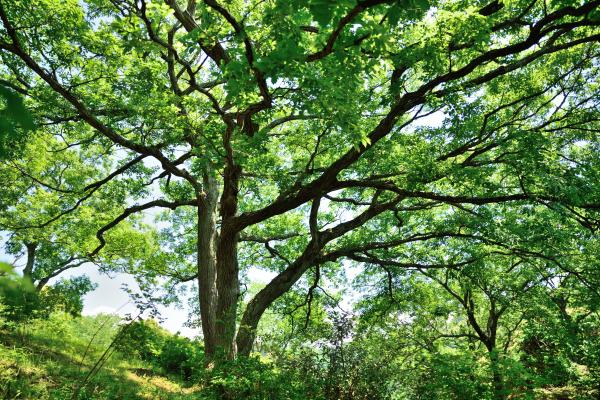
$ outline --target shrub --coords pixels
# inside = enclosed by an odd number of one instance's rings
[[[204,367],[204,354],[200,343],[178,335],[168,335],[165,340],[157,360],[157,364],[167,372],[178,375],[183,379],[188,381],[195,377],[197,377]]]
[[[119,335],[114,347],[124,355],[135,356],[145,361],[149,361],[156,366],[162,368],[164,372],[176,375],[187,381],[198,375],[204,365],[204,356],[202,347],[200,343],[179,335],[173,335],[158,325],[155,320],[150,319],[133,322],[120,328]]]
[[[242,357],[235,360],[221,363],[213,369],[204,371],[204,380],[206,385],[202,393],[201,399],[207,400],[228,399],[263,400],[271,399],[286,400],[322,399],[324,397],[311,395],[302,380],[294,379],[293,376],[275,368],[273,365],[262,362],[256,357],[246,358]]]
[[[166,338],[169,334],[167,331],[160,327],[156,321],[152,319],[136,321],[129,324],[124,325],[120,328],[115,346],[118,351],[126,355],[132,355],[147,361],[156,361],[161,351]]]
[[[415,366],[414,387],[416,397],[420,399],[435,399],[478,400],[491,398],[490,388],[487,382],[491,382],[491,377],[487,375],[486,369],[482,367],[474,354],[463,354],[457,351],[451,351],[422,357]]]

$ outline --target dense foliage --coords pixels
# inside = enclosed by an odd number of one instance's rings
[[[193,287],[190,323],[201,329],[200,341],[171,335],[149,320],[124,325],[90,371],[93,376],[114,350],[147,363],[149,369],[201,387],[198,396],[217,398],[426,399],[597,398],[600,394],[600,133],[600,0],[0,0],[0,225],[4,250],[15,262],[0,269],[0,314],[8,331],[15,333],[28,323],[51,324],[58,310],[76,316],[82,312],[82,298],[95,284],[72,273],[87,262],[104,272],[125,272],[136,279],[141,293],[131,293],[140,310],[153,309],[160,303],[185,305],[184,287]],[[74,397],[88,395],[85,386],[73,389]]]

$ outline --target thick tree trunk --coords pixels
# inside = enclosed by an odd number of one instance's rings
[[[198,206],[197,261],[199,296],[199,301],[201,318],[205,349],[205,357],[207,364],[211,361],[215,353],[217,342],[216,337],[216,310],[217,300],[216,275],[216,240],[217,236],[216,225],[216,208],[218,196],[218,188],[216,179],[208,172],[203,179],[205,195],[205,200]]]
[[[507,400],[507,394],[504,387],[502,375],[500,370],[499,359],[498,353],[494,346],[490,348],[488,348],[492,373],[492,378],[493,400]]]
[[[230,223],[230,218],[234,217],[237,211],[238,195],[238,185],[241,169],[233,162],[224,169],[224,185],[220,203],[221,225],[221,230],[217,250],[217,278],[216,282],[218,297],[216,312],[217,316],[216,323],[216,337],[217,351],[221,352],[222,356],[232,359],[236,356],[236,350],[235,341],[237,306],[239,298],[239,268],[237,256],[237,247],[239,239],[239,232]]]
[[[325,245],[332,240],[360,226],[370,219],[394,206],[399,201],[399,197],[389,202],[374,204],[353,219],[349,220],[323,232],[319,232],[317,224],[319,201],[315,199],[311,208],[310,225],[311,240],[300,257],[293,262],[282,272],[278,275],[262,290],[252,299],[246,308],[241,321],[237,339],[238,354],[246,356],[251,352],[255,338],[257,325],[265,310],[278,298],[290,289],[295,282],[305,273],[307,269],[314,265]],[[378,195],[373,198],[374,203]]]
[[[51,278],[52,277],[47,277],[40,279],[35,286],[35,288],[37,292],[41,292],[44,287],[48,284]]]
[[[252,350],[255,339],[257,326],[265,310],[271,305],[274,300],[278,298],[292,286],[304,272],[307,268],[300,268],[296,270],[277,277],[256,295],[248,304],[241,320],[236,342],[239,355],[244,356],[248,356]]]
[[[222,229],[220,241],[217,254],[217,287],[218,293],[216,329],[216,340],[218,351],[222,352],[222,355],[231,359],[236,356],[235,336],[236,330],[236,325],[237,305],[239,298],[239,267],[237,257],[237,243],[238,239],[237,234],[232,234]]]

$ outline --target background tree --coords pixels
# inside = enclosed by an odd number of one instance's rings
[[[29,140],[19,156],[4,160],[0,168],[0,182],[5,189],[1,196],[1,209],[0,224],[5,236],[5,251],[15,257],[23,275],[35,285],[37,291],[41,291],[52,279],[87,262],[96,262],[103,271],[133,269],[154,250],[152,232],[139,221],[132,220],[111,233],[110,245],[100,258],[92,259],[88,254],[96,245],[96,231],[120,212],[123,202],[129,201],[144,188],[135,181],[135,176],[102,187],[101,193],[96,192],[103,182],[98,182],[106,169],[110,168],[111,161],[105,160],[103,165],[98,163],[106,153],[104,147],[69,141],[75,137],[56,138],[49,132],[40,130]],[[86,194],[82,201],[81,194]],[[95,180],[91,185],[86,183]]]
[[[554,227],[549,219],[544,226],[536,220],[539,214],[519,215],[523,226],[530,224],[528,239],[520,239],[527,249],[509,248],[503,243],[515,243],[511,234],[500,225],[494,225],[496,230],[503,230],[504,242],[465,245],[462,241],[447,240],[445,246],[411,249],[414,253],[438,262],[408,264],[393,260],[378,259],[360,274],[357,283],[364,296],[360,304],[362,329],[369,334],[382,335],[391,342],[398,342],[398,376],[408,376],[400,385],[409,390],[409,398],[488,398],[501,399],[516,395],[532,396],[546,386],[568,388],[563,396],[593,397],[590,391],[596,379],[595,367],[589,361],[587,346],[596,342],[596,335],[591,327],[599,299],[594,278],[597,274],[597,254],[589,252],[597,246],[597,237],[573,252],[567,223]],[[470,262],[440,264],[444,258],[466,254],[470,257]],[[540,257],[537,251],[551,246],[561,256],[556,258]],[[535,235],[536,230],[544,231],[546,236]],[[553,228],[562,230],[548,235]],[[571,228],[580,229],[576,222]],[[577,298],[577,305],[569,302]]]

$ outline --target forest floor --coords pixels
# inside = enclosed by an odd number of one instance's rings
[[[94,329],[98,324],[98,318],[88,317],[87,321],[83,319],[84,329],[61,322],[59,328],[32,326],[15,329],[0,329],[0,399],[7,400],[18,399],[47,400],[118,399],[128,400],[149,399],[172,400],[189,399],[191,395],[199,391],[199,387],[186,387],[181,380],[174,377],[163,376],[155,368],[139,360],[129,359],[122,355],[115,353],[110,356],[97,373],[88,376],[110,343],[109,333],[99,333]]]

